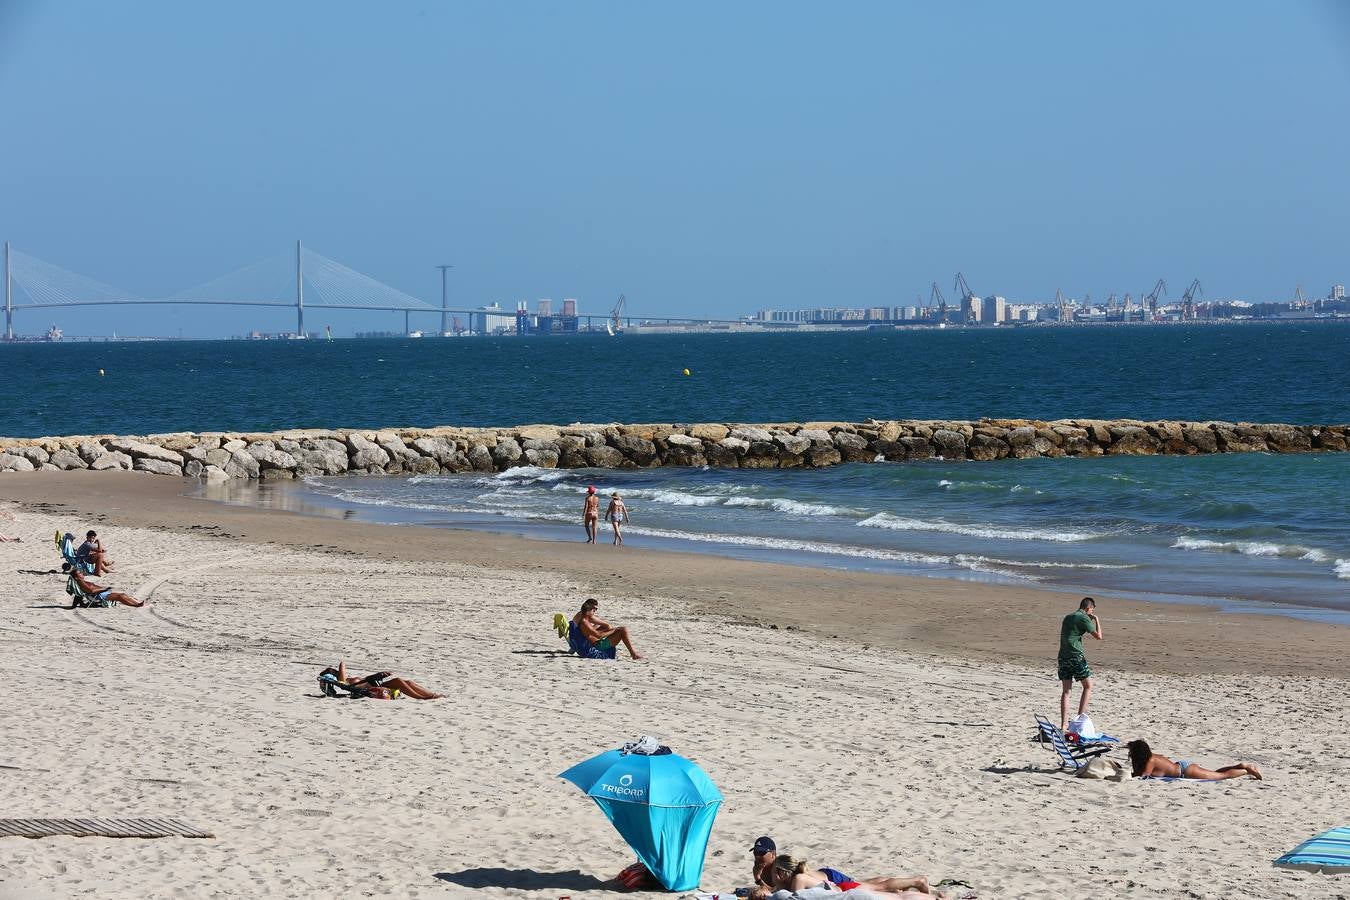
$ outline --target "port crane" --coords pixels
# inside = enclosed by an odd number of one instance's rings
[[[1062,322],[1067,320],[1067,302],[1060,289],[1056,289],[1055,301],[1058,312],[1058,319]]]
[[[962,300],[966,321],[978,320],[978,314],[976,305],[977,297],[966,282],[963,273],[958,272],[955,277],[954,290],[959,292]]]
[[[1146,301],[1146,304],[1151,318],[1156,318],[1157,314],[1157,304],[1159,293],[1166,297],[1167,291],[1165,279],[1159,278],[1152,291],[1144,297],[1142,302]]]
[[[939,287],[938,283],[933,281],[930,296],[930,307],[936,300],[936,304],[939,311],[940,321],[945,324],[948,320],[948,304]]]
[[[1109,296],[1106,302],[1106,307],[1108,311],[1116,309],[1116,293],[1112,292]]]
[[[615,334],[622,330],[621,323],[621,318],[626,308],[626,300],[625,295],[621,293],[618,298],[611,312],[612,329]]]
[[[1196,318],[1195,297],[1203,295],[1203,290],[1199,279],[1194,279],[1183,295],[1182,302],[1182,317],[1189,320]]]

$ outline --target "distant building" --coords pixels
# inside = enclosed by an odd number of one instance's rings
[[[912,321],[922,318],[922,314],[921,307],[915,306],[903,306],[895,308],[895,319],[902,321]]]
[[[573,298],[565,298],[562,302],[562,316],[575,317],[577,314],[577,301]]]
[[[1334,300],[1340,300],[1345,299],[1345,288],[1344,284],[1336,284],[1332,287],[1329,299]]]
[[[1005,321],[1007,302],[1003,296],[991,295],[982,301],[983,310],[979,321],[989,324],[996,324]]]
[[[551,303],[551,299],[539,299],[537,313],[540,317],[551,316],[552,312]]]
[[[502,309],[499,303],[495,302],[488,306],[478,307],[479,311],[470,314],[470,329],[479,334],[492,334],[504,331],[513,331],[516,327],[516,316]]]
[[[962,321],[969,323],[977,323],[981,321],[982,305],[980,299],[972,295],[963,298],[961,305]]]
[[[889,314],[887,308],[883,307],[873,307],[865,310],[864,318],[868,321],[885,321],[889,318]]]

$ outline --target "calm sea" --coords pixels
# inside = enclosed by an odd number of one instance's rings
[[[1169,418],[1301,422],[1350,422],[1350,324],[1289,324],[1109,329],[960,330],[800,336],[750,335],[654,337],[1,346],[0,434],[14,435],[299,427],[662,421],[666,422],[1008,416]],[[1246,455],[853,465],[822,471],[565,471],[522,469],[493,476],[316,479],[287,488],[230,485],[216,496],[378,521],[510,531],[544,539],[576,540],[580,492],[588,483],[623,494],[632,512],[631,543],[788,562],[1169,597],[1221,599],[1234,608],[1350,620],[1350,455]]]

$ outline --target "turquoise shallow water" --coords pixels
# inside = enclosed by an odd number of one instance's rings
[[[1303,422],[1350,422],[1350,324],[1301,324],[1198,327],[969,330],[812,335],[185,343],[0,346],[0,434],[138,433],[183,430],[607,421],[741,421],[981,416],[1170,418]],[[495,476],[314,480],[287,491],[284,502],[318,512],[387,521],[497,529],[549,539],[576,539],[579,492],[588,482],[625,493],[633,511],[633,542],[797,563],[1238,601],[1238,606],[1350,610],[1350,455],[1247,455],[856,465],[821,471],[660,470],[637,472],[514,471]]]
[[[587,484],[622,493],[630,511],[629,543],[794,563],[1010,583],[1033,583],[1092,591],[1236,601],[1234,608],[1293,607],[1350,613],[1350,455],[1233,454],[1197,458],[1163,457],[847,465],[828,470],[553,470],[523,468],[492,475],[309,479],[305,484],[276,489],[271,500],[310,512],[405,524],[497,530],[552,540],[579,540],[581,499]],[[233,498],[258,503],[256,492],[244,497],[235,488]]]

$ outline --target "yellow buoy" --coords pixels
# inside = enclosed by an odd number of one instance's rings
[[[683,370],[683,375],[685,376],[689,376],[692,374],[691,373],[690,369],[686,368],[684,369]]]

